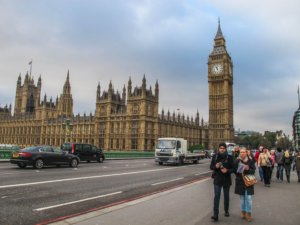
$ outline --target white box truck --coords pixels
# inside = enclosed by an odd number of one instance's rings
[[[205,157],[205,153],[203,152],[191,152],[187,150],[187,140],[180,138],[168,137],[170,138],[159,138],[156,146],[155,153],[155,162],[161,165],[164,163],[171,163],[179,165],[183,164],[188,161],[191,162],[195,163],[195,164],[199,162],[199,160]]]

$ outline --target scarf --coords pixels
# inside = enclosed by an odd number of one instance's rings
[[[226,151],[223,153],[218,152],[217,155],[217,159],[218,161],[222,161],[226,159],[228,155],[227,151]]]
[[[246,156],[243,160],[239,155],[239,160],[244,163],[246,164],[249,160],[249,158],[247,154]]]

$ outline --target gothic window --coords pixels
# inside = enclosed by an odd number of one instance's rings
[[[99,128],[99,133],[102,135],[104,135],[105,131],[105,123],[100,123]]]
[[[110,148],[113,149],[113,139],[110,139]]]
[[[120,123],[117,123],[116,126],[116,133],[119,134],[120,132]]]
[[[133,121],[132,124],[132,134],[133,134],[137,135],[139,130],[139,122],[137,121]]]
[[[31,94],[27,102],[26,112],[34,112],[34,99],[33,94]]]
[[[109,133],[114,133],[114,125],[115,124],[111,123],[111,132]]]
[[[104,139],[103,138],[99,138],[99,146],[100,148],[104,148]]]
[[[126,134],[126,122],[124,122],[123,125],[123,134]]]
[[[119,149],[119,145],[120,139],[117,139],[116,142],[116,148]]]
[[[132,150],[136,150],[138,145],[138,139],[132,139],[131,142],[131,148]]]

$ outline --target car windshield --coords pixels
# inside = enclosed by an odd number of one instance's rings
[[[41,147],[42,146],[33,146],[31,147],[27,147],[23,149],[22,148],[20,152],[38,152]]]
[[[69,143],[65,143],[62,145],[62,149],[65,150],[70,150],[71,148],[71,144]]]
[[[56,153],[63,153],[64,151],[59,148],[55,148],[52,150]]]
[[[172,149],[176,148],[176,141],[174,140],[159,140],[157,146],[157,148],[162,149]]]
[[[233,146],[229,146],[227,149],[228,154],[231,155],[232,155],[233,150],[234,152],[234,147]]]

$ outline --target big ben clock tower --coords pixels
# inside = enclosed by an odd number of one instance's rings
[[[232,70],[233,66],[232,61],[230,56],[227,52],[224,38],[221,30],[220,21],[219,21],[217,33],[214,40],[214,46],[208,60],[208,72],[209,94],[209,144],[210,148],[216,148],[220,142],[233,142],[234,137],[233,118],[233,74]]]

